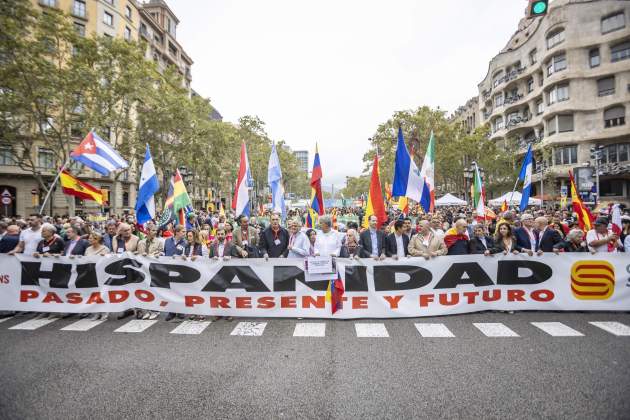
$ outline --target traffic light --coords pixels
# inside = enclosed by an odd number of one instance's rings
[[[531,0],[530,5],[530,16],[533,17],[542,16],[547,14],[549,1],[547,0]]]

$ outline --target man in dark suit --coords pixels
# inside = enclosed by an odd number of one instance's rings
[[[481,224],[476,224],[478,225],[474,225],[473,230],[474,236],[469,242],[469,254],[480,254],[489,255],[491,252],[491,250],[494,246],[494,241],[491,237],[486,234],[486,230],[485,226]]]
[[[538,248],[537,247],[538,238],[537,233],[534,229],[535,225],[534,219],[531,214],[526,213],[521,216],[521,220],[522,226],[513,230],[513,233],[516,239],[516,245],[526,251],[536,252]]]
[[[384,258],[384,248],[385,236],[383,232],[377,228],[378,218],[372,214],[369,219],[369,228],[360,234],[359,246],[360,250],[359,254],[360,258]]]
[[[397,220],[394,224],[394,228],[395,232],[388,235],[385,239],[385,255],[388,257],[401,258],[409,255],[408,249],[409,241],[409,237],[403,232],[404,226],[404,220]]]
[[[231,241],[226,241],[226,233],[224,228],[218,228],[216,232],[216,239],[211,245],[209,249],[209,257],[215,259],[228,259],[235,255],[235,250],[233,246]]]
[[[82,239],[79,235],[79,229],[76,225],[72,225],[66,229],[66,234],[67,240],[65,241],[65,245],[64,250],[62,255],[67,256],[81,256],[85,255],[86,249],[90,246],[88,240]]]
[[[535,220],[538,232],[537,234],[538,240],[537,253],[540,255],[545,252],[552,252],[563,240],[559,232],[558,232],[549,225],[549,220],[545,217],[539,217]]]
[[[260,253],[264,258],[285,258],[288,253],[288,247],[290,235],[288,231],[280,226],[280,216],[277,214],[273,214],[270,219],[270,226],[260,233],[259,247]]]
[[[9,225],[6,230],[5,234],[0,241],[0,253],[7,253],[13,250],[18,245],[19,241],[20,234],[20,230],[19,226],[15,225]]]

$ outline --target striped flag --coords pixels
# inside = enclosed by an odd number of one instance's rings
[[[68,171],[62,170],[60,177],[60,181],[62,188],[63,194],[74,196],[84,200],[91,200],[96,202],[101,205],[103,204],[103,191],[85,182],[79,180],[73,176]]]
[[[571,170],[569,170],[570,190],[571,190],[572,204],[574,212],[577,214],[578,219],[578,223],[581,229],[586,232],[592,229],[592,223],[594,220],[594,218],[590,211],[584,204],[580,198],[577,192],[576,186],[573,174]]]
[[[106,176],[114,170],[127,168],[128,164],[109,143],[102,139],[94,132],[90,131],[78,146],[71,152],[70,157],[88,167],[101,174]]]
[[[156,172],[148,144],[146,146],[144,163],[142,167],[141,178],[139,184],[138,194],[135,209],[136,213],[136,217],[138,224],[142,225],[147,222],[154,219],[156,215],[154,196],[159,190],[159,184]]]
[[[379,170],[378,155],[375,155],[372,171],[369,194],[368,195],[367,206],[364,218],[363,219],[363,228],[369,228],[369,218],[374,215],[378,218],[377,228],[387,221],[387,215],[385,209],[382,193],[379,175]]]
[[[530,144],[526,155],[524,159],[523,164],[519,176],[519,180],[524,181],[520,207],[520,211],[524,212],[528,205],[531,192],[531,184],[533,168],[533,164],[532,145]]]
[[[337,275],[335,279],[329,281],[328,288],[327,288],[325,300],[331,303],[331,313],[334,314],[339,310],[343,308],[343,297],[345,290],[343,282],[340,275],[339,271],[337,271]]]

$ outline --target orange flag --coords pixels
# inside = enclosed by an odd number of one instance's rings
[[[371,178],[370,188],[368,196],[366,213],[364,218],[363,227],[368,228],[369,226],[369,218],[373,215],[377,216],[378,220],[378,228],[387,221],[387,215],[385,209],[379,176],[378,163],[378,156],[375,156]]]
[[[584,231],[588,231],[592,229],[592,222],[595,220],[589,209],[585,206],[577,193],[577,191],[573,174],[571,170],[569,170],[570,188],[571,190],[572,204],[574,212],[577,213],[579,227]]]

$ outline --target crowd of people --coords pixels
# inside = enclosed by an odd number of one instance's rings
[[[409,257],[435,258],[447,255],[482,254],[486,256],[524,253],[532,256],[547,253],[580,252],[603,253],[630,252],[630,211],[623,209],[621,233],[613,231],[609,211],[605,209],[599,212],[591,230],[584,232],[570,211],[534,209],[521,213],[509,210],[492,219],[482,220],[467,207],[441,208],[434,213],[407,216],[396,210],[391,210],[387,222],[380,224],[376,216],[369,216],[365,229],[361,227],[364,216],[362,209],[340,209],[334,214],[353,214],[358,221],[340,224],[328,214],[317,218],[318,229],[304,227],[305,212],[291,211],[284,220],[279,214],[270,214],[266,224],[261,218],[242,216],[235,218],[221,214],[202,211],[188,213],[186,224],[170,223],[162,227],[152,222],[142,225],[135,223],[133,216],[112,217],[96,222],[85,220],[80,217],[53,217],[34,214],[25,219],[18,217],[3,219],[0,223],[0,252],[11,255],[22,254],[40,258],[60,256],[74,257],[129,253],[155,257],[163,256],[194,260],[198,258],[226,259],[235,258],[305,258],[309,256],[329,256],[347,258],[399,259]],[[136,312],[137,316],[152,319],[158,314],[151,312]],[[176,314],[169,314],[168,319],[176,318]]]

